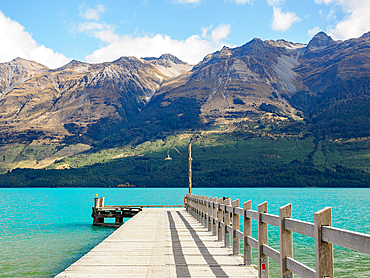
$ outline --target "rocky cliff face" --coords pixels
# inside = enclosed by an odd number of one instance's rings
[[[294,70],[302,79],[303,84],[311,91],[315,93],[322,91],[328,87],[351,78],[359,78],[369,76],[370,72],[370,42],[369,33],[365,34],[361,37],[344,41],[334,41],[324,33],[320,33],[311,40],[304,53],[299,59],[299,64]]]
[[[170,55],[165,55],[157,59],[139,59],[132,57],[123,57],[111,63],[91,64],[74,61],[58,69],[51,70],[34,62],[18,59],[0,65],[0,134],[4,144],[10,141],[27,139],[31,132],[61,139],[65,136],[83,134],[92,126],[103,120],[111,122],[126,122],[139,113],[165,80],[189,71],[191,66]]]

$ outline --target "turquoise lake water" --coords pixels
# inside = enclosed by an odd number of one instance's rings
[[[133,205],[182,204],[184,196],[187,192],[187,188],[177,189],[147,189],[131,188],[109,189],[98,188],[90,189],[0,189],[0,235],[0,277],[53,277],[86,253],[116,229],[92,226],[91,209],[95,195],[104,196],[106,205]],[[268,200],[269,212],[278,216],[278,208],[288,203],[293,203],[293,218],[313,222],[313,213],[327,206],[332,207],[333,219],[333,226],[354,231],[370,234],[370,189],[352,189],[290,188],[268,189],[254,188],[249,189],[231,188],[201,189],[193,188],[193,194],[217,197],[229,196],[233,200],[239,198],[241,203],[252,199],[252,209],[256,210],[258,204]],[[334,246],[335,277],[370,277],[370,256]],[[314,268],[314,240],[294,233],[294,258]],[[278,249],[278,229],[269,225],[269,241],[271,246]],[[270,259],[270,277],[279,277],[278,265]],[[253,236],[256,237],[257,227],[253,222]],[[253,260],[256,265],[257,252],[253,252]]]

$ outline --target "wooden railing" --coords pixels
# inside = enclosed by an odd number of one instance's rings
[[[292,219],[292,204],[285,205],[279,209],[279,216],[268,214],[267,202],[258,205],[257,211],[251,210],[251,201],[244,202],[241,209],[238,199],[231,202],[231,198],[216,198],[187,194],[186,198],[187,202],[186,210],[194,217],[217,236],[219,241],[224,240],[225,247],[230,247],[232,237],[233,254],[237,256],[240,252],[240,240],[243,240],[243,257],[245,265],[252,265],[252,247],[258,250],[258,269],[259,277],[268,277],[268,257],[280,264],[280,278],[292,278],[294,273],[302,277],[334,278],[333,244],[370,255],[370,235],[345,230],[332,227],[331,207],[328,207],[314,213],[314,223]],[[293,232],[301,234],[315,239],[315,270],[293,259]],[[279,227],[280,239],[280,252],[268,246],[268,225]],[[252,238],[252,218],[258,222],[258,239]],[[239,222],[239,217],[243,217],[243,231],[240,231]]]

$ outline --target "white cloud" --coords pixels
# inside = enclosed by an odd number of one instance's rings
[[[129,35],[120,36],[114,33],[114,29],[109,29],[109,25],[105,30],[103,25],[96,25],[97,30],[90,30],[91,25],[80,30],[86,30],[95,37],[99,39],[103,42],[107,43],[107,46],[101,48],[86,56],[86,62],[96,63],[115,60],[123,56],[148,57],[157,57],[165,53],[170,53],[176,56],[182,60],[192,64],[195,64],[202,60],[204,56],[221,48],[224,44],[223,40],[226,39],[230,32],[230,25],[223,24],[218,26],[211,31],[212,27],[201,28],[203,37],[197,35],[193,35],[184,40],[177,40],[173,39],[169,36],[159,34],[152,36],[140,36],[136,37]],[[208,30],[211,33],[208,35]]]
[[[287,12],[285,13],[281,11],[281,8],[277,7],[273,7],[273,19],[271,24],[271,28],[276,31],[286,31],[290,28],[293,23],[298,21],[301,19],[294,14],[296,13]]]
[[[328,4],[336,1],[334,0],[313,0],[318,4]]]
[[[87,22],[83,23],[79,23],[77,31],[82,32],[84,32],[93,36],[94,37],[99,39],[104,42],[108,43],[112,43],[118,40],[119,40],[119,35],[115,34],[115,27],[116,26],[103,23],[93,22]]]
[[[206,38],[208,33],[208,31],[212,29],[212,25],[208,27],[202,27],[201,29],[202,33],[201,37],[202,35],[202,38]]]
[[[308,36],[311,37],[312,37],[321,31],[321,28],[317,26],[313,28],[308,31]]]
[[[81,5],[79,8],[80,12],[80,16],[88,20],[99,20],[101,15],[101,14],[105,12],[105,7],[102,5],[97,5],[96,8],[85,9],[85,5]]]
[[[203,0],[176,0],[175,2],[180,4],[195,3],[199,3]]]
[[[232,0],[238,4],[246,4],[244,3],[252,4],[254,0]]]
[[[211,34],[213,42],[215,42],[217,45],[221,40],[226,39],[230,32],[230,25],[227,25],[221,24],[213,30]]]
[[[270,6],[275,6],[279,5],[283,2],[285,1],[283,0],[267,0],[267,4]]]
[[[334,27],[329,29],[328,33],[335,39],[347,39],[360,36],[364,33],[370,31],[370,18],[369,14],[370,6],[370,1],[366,0],[314,0],[318,4],[332,4],[336,6],[340,6],[347,15],[340,22],[336,22]]]
[[[0,62],[7,62],[15,58],[19,57],[40,63],[50,68],[56,68],[66,64],[71,60],[67,58],[62,54],[56,53],[51,49],[43,45],[39,45],[25,29],[22,25],[6,16],[0,11],[0,37],[2,42],[0,45]]]

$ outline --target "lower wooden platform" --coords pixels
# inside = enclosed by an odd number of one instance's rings
[[[57,278],[74,277],[97,277],[101,278],[108,277],[257,277],[257,271],[254,267],[242,265],[242,256],[232,256],[232,248],[224,248],[223,243],[219,241],[182,208],[145,208],[121,226],[105,240],[94,248],[87,254],[69,267],[63,272],[56,276]]]

